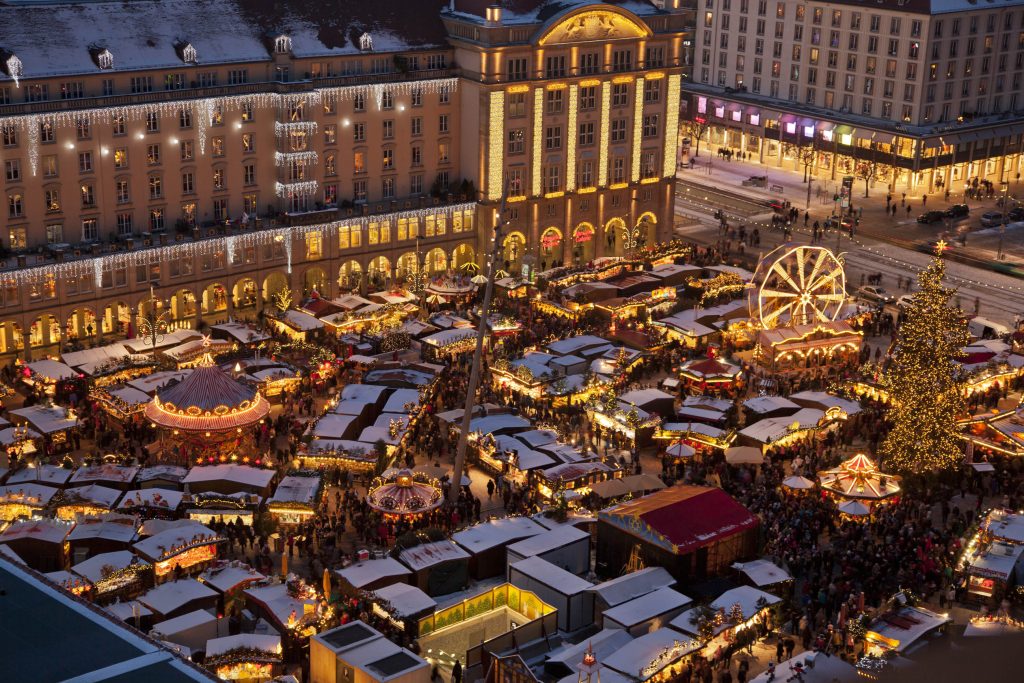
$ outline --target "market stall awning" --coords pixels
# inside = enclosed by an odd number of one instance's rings
[[[746,446],[729,447],[725,452],[726,462],[733,465],[744,464],[763,464],[764,456],[762,452],[759,448]]]

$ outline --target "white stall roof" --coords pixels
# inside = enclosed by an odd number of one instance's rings
[[[756,586],[767,586],[786,581],[792,578],[790,574],[767,559],[760,559],[748,562],[737,562],[731,565],[733,569],[741,572],[747,576]]]
[[[16,427],[7,427],[0,430],[0,445],[7,446],[13,445],[17,441],[31,440],[40,438],[42,435],[33,429],[27,428],[24,433],[18,433]],[[25,455],[34,452],[34,445],[30,443],[26,443]],[[7,425],[8,423],[4,420]]]
[[[1024,550],[1024,545],[1016,545],[996,541],[991,544],[988,549],[970,562],[968,573],[989,577],[995,577],[1002,580],[1007,580],[1014,571],[1016,565]]]
[[[606,628],[575,645],[567,644],[551,653],[547,658],[548,662],[560,663],[573,670],[577,670],[586,651],[592,648],[594,655],[600,663],[613,653],[634,639],[627,631],[617,628]],[[602,683],[604,679],[602,675]]]
[[[72,470],[54,465],[38,465],[35,467],[27,467],[24,469],[16,471],[7,478],[7,485],[18,483],[28,482],[43,483],[53,486],[61,486],[66,484],[71,477]]]
[[[134,553],[128,550],[121,550],[94,555],[88,559],[71,567],[71,571],[95,583],[104,578],[110,570],[118,570],[123,569],[139,559]]]
[[[387,392],[389,387],[381,385],[367,384],[349,384],[343,388],[340,398],[343,400],[355,400],[367,403],[376,403],[383,393]]]
[[[166,549],[191,544],[196,537],[202,535],[210,538],[213,543],[218,537],[215,532],[198,522],[190,521],[189,523],[167,528],[134,544],[133,548],[140,554],[148,558],[159,559]]]
[[[61,362],[49,359],[43,359],[28,363],[27,366],[32,372],[46,379],[54,381],[73,378],[77,376],[77,372],[66,364]]]
[[[530,579],[541,583],[564,595],[574,595],[588,590],[593,584],[539,557],[529,557],[529,558],[512,563],[509,569],[514,569]]]
[[[926,609],[904,606],[897,611],[895,616],[900,618],[901,622],[907,624],[906,629],[883,619],[877,619],[870,624],[869,630],[891,639],[898,643],[894,649],[898,652],[904,652],[913,644],[932,631],[952,621],[948,615],[939,614]]]
[[[265,580],[265,576],[246,564],[233,561],[209,568],[200,575],[199,579],[204,583],[223,593],[228,591],[245,582]]]
[[[292,309],[284,313],[283,319],[285,323],[297,330],[305,332],[316,330],[324,327],[324,323],[314,316],[304,312]]]
[[[214,598],[218,595],[215,591],[194,579],[190,578],[165,583],[144,593],[137,599],[158,614],[167,614],[194,600],[208,598]]]
[[[662,628],[640,637],[628,643],[604,660],[605,666],[628,676],[635,681],[637,676],[640,681],[647,680],[666,667],[670,666],[677,660],[701,647],[699,642],[670,629]],[[665,658],[666,651],[675,656]],[[644,674],[647,666],[651,666],[651,670]],[[656,660],[660,665],[653,665]]]
[[[531,426],[530,421],[520,416],[507,413],[502,414],[492,414],[482,417],[473,418],[470,423],[470,433],[475,433],[488,434],[500,431],[514,431],[523,430]]]
[[[358,419],[358,415],[343,415],[331,412],[324,414],[316,423],[313,429],[313,434],[315,438],[322,439],[340,439],[345,437],[353,423]]]
[[[861,412],[861,408],[858,402],[842,398],[823,391],[802,391],[790,395],[790,399],[799,404],[809,407],[816,407],[826,409],[834,407],[838,407],[850,416]]]
[[[122,466],[106,463],[104,464],[78,468],[70,478],[69,484],[73,485],[81,483],[97,481],[114,482],[123,484],[133,482],[140,469],[138,466]]]
[[[130,380],[127,384],[151,396],[160,388],[174,381],[180,381],[190,374],[191,369],[178,371],[164,371],[158,372],[142,377]]]
[[[619,401],[625,403],[638,406],[644,406],[656,401],[666,400],[670,401],[675,400],[673,396],[658,389],[651,388],[629,391],[618,396]]]
[[[0,486],[0,503],[24,503],[29,502],[36,507],[45,507],[59,490],[55,488],[30,482],[19,482]]]
[[[522,517],[508,517],[504,518],[493,519],[453,534],[452,539],[471,553],[476,553],[546,532],[545,528],[528,518]]]
[[[824,412],[816,409],[805,408],[789,416],[763,419],[741,430],[739,434],[764,444],[771,443],[790,432],[793,425],[798,425],[800,429],[811,429],[816,427],[820,419],[824,416]]]
[[[615,606],[655,591],[676,585],[676,580],[662,567],[650,567],[621,576],[606,582],[595,585],[592,590],[599,597],[609,606]]]
[[[168,619],[160,622],[155,628],[151,630],[151,637],[155,634],[159,634],[164,637],[179,633],[208,623],[217,621],[217,617],[209,612],[204,610],[196,610],[174,618]]]
[[[447,561],[468,560],[470,555],[450,539],[423,544],[403,550],[399,555],[398,559],[415,572]]]
[[[50,434],[66,430],[75,427],[80,423],[77,417],[68,417],[68,409],[60,407],[48,407],[39,405],[12,410],[10,414],[19,416],[25,420],[37,431],[43,434]]]
[[[121,342],[88,349],[62,354],[61,359],[65,364],[74,368],[78,368],[89,374],[98,366],[113,360],[119,360],[129,355],[128,351]]]
[[[1024,514],[1011,512],[1007,510],[992,510],[987,519],[987,529],[997,538],[1019,544],[1024,543]]]
[[[110,509],[113,509],[122,494],[120,490],[97,484],[90,484],[67,489],[63,493],[68,504],[77,504],[83,501]]]
[[[141,470],[137,478],[139,482],[149,481],[157,479],[180,482],[188,475],[188,470],[183,467],[171,465],[158,465],[145,468]]]
[[[750,586],[740,586],[726,591],[712,601],[710,605],[713,610],[724,609],[728,613],[734,605],[739,604],[745,617],[749,618],[757,612],[757,602],[762,599],[768,607],[782,601],[779,597]]]
[[[437,602],[417,587],[401,583],[396,583],[374,591],[376,597],[387,602],[391,607],[395,615],[400,617],[416,615],[436,608]]]
[[[271,653],[281,653],[281,636],[260,634],[237,634],[208,640],[206,646],[206,657],[219,655],[240,648],[253,649]]]
[[[585,353],[588,356],[592,356],[595,349],[600,349],[603,353],[604,347],[612,345],[606,339],[592,335],[580,335],[554,341],[546,345],[546,348],[553,353],[560,356]]]
[[[604,615],[605,620],[610,620],[627,628],[643,622],[675,609],[681,609],[693,602],[691,598],[670,588],[663,588],[605,610]]]
[[[140,390],[134,387],[125,385],[127,386],[114,387],[108,390],[108,393],[124,402],[130,406],[146,404],[151,400],[151,396]]]
[[[320,483],[320,476],[293,476],[285,476],[278,485],[273,496],[267,502],[268,504],[275,503],[297,503],[313,505]]]
[[[266,340],[270,338],[269,336],[256,330],[249,326],[238,322],[229,322],[221,324],[212,325],[210,329],[222,331],[242,343],[253,343]]]
[[[508,551],[524,558],[543,554],[590,537],[589,533],[577,527],[568,525],[558,527],[554,529],[517,542],[508,546]]]
[[[105,606],[104,609],[119,619],[126,622],[130,620],[135,616],[134,612],[137,607],[140,617],[150,616],[154,614],[150,608],[138,601],[131,601],[129,602],[118,602]]]
[[[555,431],[548,429],[537,429],[518,433],[513,437],[521,441],[533,448],[537,448],[544,445],[556,442],[560,436]]]
[[[183,480],[183,484],[187,485],[217,481],[227,481],[257,488],[262,488],[269,485],[275,474],[275,470],[252,467],[243,465],[226,464],[198,466],[191,468],[188,474]]]
[[[316,600],[301,600],[293,596],[284,583],[246,589],[243,594],[260,602],[275,618],[280,624],[286,624],[292,612],[298,615],[304,614],[307,605],[316,606]]]
[[[180,504],[184,495],[181,491],[159,488],[146,488],[127,492],[118,505],[119,509],[138,507],[160,508],[174,511]]]
[[[597,674],[594,676],[594,680],[600,680],[601,683],[635,683],[635,678],[632,676],[626,676],[600,663]],[[579,673],[575,672],[558,680],[556,683],[579,683]]]
[[[382,579],[403,577],[409,575],[410,571],[407,567],[393,558],[388,558],[361,561],[338,570],[336,573],[357,589]]]
[[[173,347],[193,339],[201,338],[202,334],[194,330],[188,329],[178,329],[157,338],[156,349]],[[127,340],[121,343],[132,353],[138,353],[152,352],[154,348],[151,339],[139,337],[135,339]]]
[[[743,404],[746,408],[756,413],[762,414],[782,410],[791,410],[795,412],[801,407],[796,403],[784,397],[778,396],[759,396],[744,401]]]
[[[403,388],[399,388],[394,390],[388,397],[386,402],[381,412],[402,413],[409,413],[407,405],[411,405],[414,409],[420,405],[420,395],[418,390]]]
[[[126,523],[122,521],[88,521],[76,525],[69,535],[67,540],[72,541],[88,539],[99,539],[130,544],[137,536],[137,526],[133,523]]]

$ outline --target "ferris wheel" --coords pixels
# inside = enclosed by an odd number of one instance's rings
[[[832,251],[824,247],[789,244],[784,244],[763,257],[758,264],[749,293],[748,304],[751,319],[758,321],[763,328],[771,328],[783,325],[799,325],[833,321],[838,317],[846,296],[843,264]]]

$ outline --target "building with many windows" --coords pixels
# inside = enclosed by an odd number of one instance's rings
[[[949,188],[956,194],[971,178],[1014,181],[1020,172],[1021,135],[1024,131],[1024,101],[1021,89],[1024,72],[1024,3],[1020,0],[829,0],[698,0],[692,84],[686,85],[686,119],[698,122],[685,127],[694,133],[709,129],[711,141],[764,160],[813,169],[819,177],[870,176],[884,184],[898,183],[913,192]]]
[[[0,208],[0,354],[29,354],[67,341],[123,338],[138,315],[149,310],[151,285],[178,326],[254,315],[281,288],[332,296],[343,290],[404,280],[421,269],[434,274],[481,262],[506,187],[512,223],[502,236],[502,267],[515,273],[616,254],[667,236],[671,228],[679,103],[693,13],[679,1],[513,0],[502,7],[477,0],[432,1],[410,8],[358,1],[336,17],[318,2],[160,0],[128,4],[102,0],[41,3],[11,0],[0,7],[0,158],[5,206]]]

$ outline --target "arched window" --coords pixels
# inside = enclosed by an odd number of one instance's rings
[[[98,53],[96,58],[97,64],[100,69],[112,69],[114,60],[112,54],[108,49],[104,48]]]
[[[282,35],[275,38],[275,53],[280,54],[288,54],[291,50],[292,46],[290,36]]]

